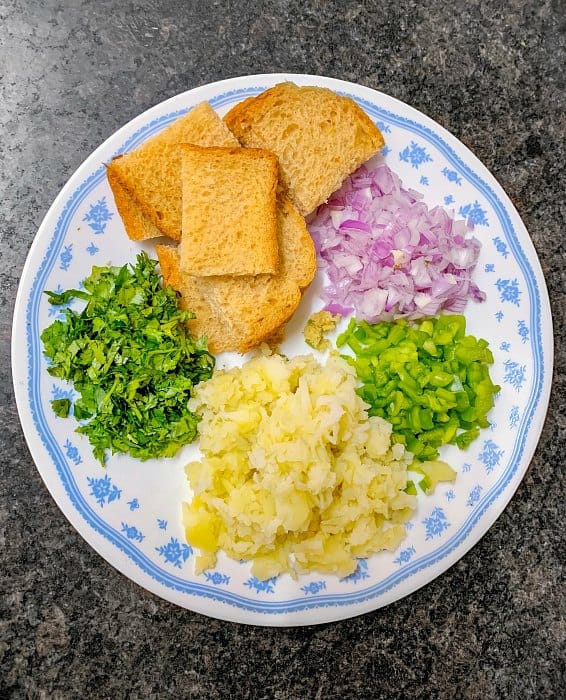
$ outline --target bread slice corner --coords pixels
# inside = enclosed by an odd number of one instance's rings
[[[127,234],[130,239],[136,241],[145,240],[159,237],[163,235],[162,231],[154,225],[152,221],[144,214],[135,200],[125,188],[116,172],[116,166],[117,158],[106,165],[106,171],[107,179],[110,185],[118,213],[123,223]]]

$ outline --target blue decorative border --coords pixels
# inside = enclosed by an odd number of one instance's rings
[[[359,604],[384,594],[409,577],[443,559],[461,545],[492,503],[501,496],[519,468],[529,429],[541,397],[545,372],[541,327],[541,302],[540,293],[533,269],[521,246],[507,211],[496,194],[453,150],[439,135],[427,127],[383,109],[354,95],[348,95],[359,103],[371,117],[400,127],[425,139],[436,147],[453,166],[457,167],[487,200],[496,213],[506,238],[525,277],[529,294],[530,308],[531,338],[535,373],[530,394],[507,470],[484,497],[456,533],[435,551],[410,563],[378,584],[352,592],[336,595],[319,595],[315,598],[299,598],[279,602],[252,600],[231,592],[196,582],[188,582],[159,567],[146,556],[121,532],[108,525],[91,507],[81,493],[59,445],[51,432],[44,414],[40,394],[41,351],[38,325],[40,300],[49,274],[56,261],[73,216],[84,199],[105,177],[104,165],[97,169],[76,189],[66,203],[56,225],[55,230],[33,282],[26,310],[26,333],[28,357],[28,399],[34,426],[53,462],[70,501],[90,527],[117,547],[146,574],[162,585],[183,593],[203,597],[257,613],[287,613],[316,608]],[[189,109],[183,109],[154,119],[129,137],[117,153],[133,148]],[[239,98],[259,94],[265,87],[248,87],[224,93],[210,100],[213,107],[218,108]]]

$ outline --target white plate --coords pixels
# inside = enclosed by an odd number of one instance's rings
[[[334,79],[304,75],[259,75],[226,80],[190,90],[149,110],[116,132],[86,160],[66,184],[47,214],[31,247],[19,287],[13,329],[13,373],[20,418],[33,459],[53,498],[76,529],[109,563],[138,584],[173,603],[217,618],[260,625],[299,625],[321,623],[353,616],[387,605],[433,580],[466,553],[496,520],[517,488],[529,464],[540,435],[549,398],[553,357],[552,323],[547,292],[538,259],[527,232],[511,202],[489,172],[468,149],[436,123],[414,109],[377,91]],[[475,222],[475,234],[484,245],[474,279],[488,294],[486,303],[467,305],[468,330],[487,339],[496,356],[491,377],[503,387],[491,415],[493,423],[465,453],[449,447],[443,455],[459,471],[455,484],[440,485],[433,497],[421,497],[404,543],[396,553],[382,553],[361,561],[355,574],[343,580],[330,576],[310,575],[293,582],[287,575],[262,583],[251,577],[249,566],[220,558],[216,570],[195,577],[191,549],[184,543],[179,504],[189,494],[182,467],[196,452],[195,446],[186,447],[175,459],[142,463],[126,457],[112,457],[105,471],[93,458],[88,441],[74,432],[75,421],[54,416],[49,401],[69,393],[70,386],[48,375],[39,339],[41,330],[54,320],[57,309],[49,305],[43,291],[76,287],[95,265],[131,263],[142,246],[155,257],[151,242],[139,245],[126,238],[102,165],[117,153],[129,150],[199,102],[207,99],[221,115],[235,103],[287,78],[299,84],[318,84],[352,96],[379,125],[386,139],[386,161],[407,185],[422,191],[428,204],[440,204]],[[295,332],[284,348],[289,352],[307,352],[300,331],[312,308],[320,307],[316,282],[290,328]]]

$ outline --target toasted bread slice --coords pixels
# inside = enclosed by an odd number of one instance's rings
[[[279,159],[281,181],[300,213],[305,217],[340,187],[345,178],[383,147],[384,141],[381,132],[355,101],[325,88],[312,86],[299,87],[290,82],[281,83],[253,98],[248,98],[231,109],[224,118],[227,125],[243,146],[270,149]]]
[[[133,151],[113,159],[107,166],[107,176],[114,195],[119,213],[124,223],[128,236],[135,241],[165,235],[178,241],[181,237],[181,193],[180,170],[181,157],[178,147],[178,143],[189,143],[204,146],[238,146],[238,142],[209,104],[203,101],[185,115],[177,119],[162,131],[150,138]]]
[[[283,199],[278,204],[277,213],[280,266],[276,275],[195,277],[181,273],[177,249],[165,246],[156,246],[165,283],[170,284],[181,293],[183,307],[195,311],[199,320],[189,322],[189,328],[195,335],[206,335],[212,352],[236,350],[244,354],[280,330],[296,310],[302,297],[302,291],[311,283],[316,271],[316,256],[313,243],[303,219],[289,200]],[[200,308],[200,317],[197,307],[203,299],[205,303]]]
[[[181,150],[182,208],[182,237],[179,249],[181,270],[194,276],[274,274],[278,268],[278,254],[276,204],[276,193],[278,181],[277,157],[269,151],[258,149],[203,147],[184,144],[179,146]]]

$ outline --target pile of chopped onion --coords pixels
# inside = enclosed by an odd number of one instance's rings
[[[351,315],[372,323],[400,315],[411,318],[433,315],[442,309],[456,313],[462,312],[469,298],[482,302],[486,296],[471,279],[479,254],[480,242],[466,236],[473,228],[473,223],[454,219],[441,207],[428,208],[419,193],[404,188],[399,178],[384,163],[373,166],[361,166],[318,211],[309,228],[328,278],[323,294],[327,310],[334,314]]]

